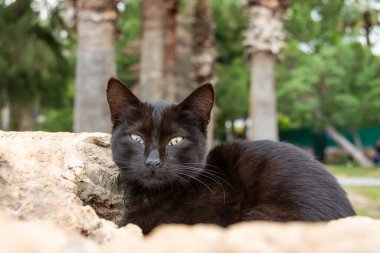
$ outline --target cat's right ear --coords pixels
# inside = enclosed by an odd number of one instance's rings
[[[214,92],[213,87],[211,83],[207,83],[197,88],[195,91],[194,91],[182,102],[177,106],[183,110],[192,111],[202,122],[205,127],[207,126],[210,120],[210,115],[214,102]]]
[[[112,122],[115,123],[119,118],[121,114],[124,109],[130,106],[136,106],[142,103],[141,102],[122,82],[115,78],[111,77],[108,82],[107,91],[107,97],[108,103],[110,107],[111,115]]]

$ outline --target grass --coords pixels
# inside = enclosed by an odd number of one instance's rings
[[[367,216],[374,218],[380,219],[380,187],[368,186],[344,186],[345,189],[349,196],[354,208],[358,215]],[[363,168],[355,166],[337,166],[327,166],[329,171],[337,177],[361,177],[380,178],[380,167],[370,168]]]
[[[380,187],[370,186],[344,186],[344,190],[345,189],[357,214],[360,215],[380,219]],[[338,177],[361,177],[380,178],[380,167],[368,168],[362,168],[357,166],[331,165],[327,166],[327,167],[331,173]]]
[[[346,186],[345,189],[351,197],[351,201],[358,215],[368,216],[374,218],[380,219],[380,187],[362,186]]]
[[[336,176],[345,177],[367,177],[380,178],[380,169],[379,167],[369,168],[363,168],[354,166],[330,165],[332,166],[327,166],[330,172]]]

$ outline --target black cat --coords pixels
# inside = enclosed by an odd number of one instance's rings
[[[355,215],[354,211],[344,192],[335,179],[324,167],[305,152],[291,145],[279,142],[265,141],[240,141],[222,144],[214,148],[205,159],[206,131],[214,99],[213,87],[209,84],[201,86],[181,103],[177,105],[162,103],[143,103],[135,96],[119,81],[112,78],[108,82],[107,96],[111,111],[113,124],[112,141],[113,158],[120,171],[120,178],[129,188],[129,198],[127,211],[121,225],[132,223],[139,225],[145,234],[162,223],[182,223],[186,224],[205,223],[212,223],[223,226],[242,221],[256,220],[279,221],[325,221]]]

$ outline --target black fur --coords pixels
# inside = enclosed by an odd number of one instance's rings
[[[129,187],[129,199],[127,211],[121,225],[132,223],[139,225],[146,234],[159,224],[168,223],[212,223],[224,226],[241,221],[256,220],[283,221],[325,221],[355,215],[354,211],[343,190],[332,175],[318,162],[305,152],[289,144],[269,141],[240,141],[222,144],[214,148],[205,159],[206,131],[214,96],[212,86],[208,84],[200,87],[179,105],[160,103],[153,104],[140,102],[135,96],[116,79],[110,79],[108,86],[107,95],[114,125],[112,136],[113,159],[120,170],[120,177],[123,183]],[[170,139],[177,136],[184,137],[183,141],[176,145],[168,145]],[[156,166],[147,165],[146,161],[153,156],[160,161]],[[131,134],[139,134],[145,143],[138,143],[132,139]]]

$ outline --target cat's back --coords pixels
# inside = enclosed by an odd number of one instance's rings
[[[312,156],[301,149],[290,144],[282,142],[278,142],[266,140],[250,141],[241,141],[226,142],[218,145],[211,150],[208,156],[208,163],[218,163],[218,165],[227,169],[230,168],[234,171],[236,170],[231,167],[250,167],[249,171],[264,172],[258,170],[265,170],[284,172],[290,173],[292,171],[296,171],[298,172],[307,166],[308,172],[314,171],[325,170],[321,164],[315,160]]]
[[[229,142],[216,146],[209,154],[207,161],[208,165],[220,169],[230,180],[234,187],[241,188],[246,193],[243,206],[259,208],[261,211],[266,209],[274,214],[264,218],[276,220],[308,220],[313,221],[334,219],[355,214],[348,200],[344,191],[339,185],[336,180],[322,165],[306,152],[290,144],[265,140],[259,141],[239,141]],[[280,218],[279,213],[285,217]]]

